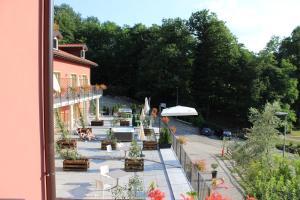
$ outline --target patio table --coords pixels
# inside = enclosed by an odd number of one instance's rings
[[[115,179],[116,179],[116,185],[111,188],[113,188],[117,187],[119,184],[119,180],[121,177],[128,176],[129,174],[123,170],[119,169],[111,171],[108,173],[109,176]]]

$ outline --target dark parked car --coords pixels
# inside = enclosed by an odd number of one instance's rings
[[[210,136],[214,134],[214,131],[209,128],[202,128],[200,132],[201,136],[202,135]]]
[[[231,131],[227,130],[224,130],[223,133],[223,137],[231,138],[232,136],[232,135]]]
[[[223,137],[231,138],[232,136],[232,135],[231,131],[227,130],[219,129],[217,130],[216,130],[214,134],[221,139],[223,139]]]

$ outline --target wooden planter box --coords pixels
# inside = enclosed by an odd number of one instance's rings
[[[125,158],[125,170],[126,172],[130,172],[143,171],[144,169],[144,159],[140,158],[142,159],[135,159]]]
[[[102,120],[98,120],[100,121],[91,121],[91,126],[103,126],[104,125],[104,121]]]
[[[143,150],[157,150],[157,142],[155,141],[143,141]]]
[[[105,141],[101,141],[101,150],[107,150],[107,145],[111,145],[112,146],[112,150],[116,150],[116,143],[114,143],[111,141],[107,141],[103,140]]]
[[[76,148],[77,146],[77,141],[74,139],[67,140],[65,139],[61,139],[63,140],[59,140],[56,142],[58,146],[59,144],[60,148],[64,149],[69,148]]]
[[[150,136],[155,134],[153,129],[151,128],[144,128],[144,132],[145,136]]]
[[[79,160],[64,160],[63,163],[63,170],[66,171],[87,171],[87,170],[89,167],[89,160],[87,159],[83,159]]]
[[[129,126],[130,124],[130,122],[128,121],[120,121],[120,126]]]

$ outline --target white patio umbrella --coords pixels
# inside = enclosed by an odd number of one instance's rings
[[[144,109],[143,107],[140,115],[140,121],[146,120],[145,119],[145,114]]]
[[[147,97],[145,97],[144,111],[147,116],[148,112],[149,114],[150,108]]]
[[[53,90],[56,92],[60,93],[61,91],[61,89],[58,81],[55,75],[53,73]]]
[[[161,116],[187,116],[198,115],[198,114],[195,108],[182,106],[177,106],[173,107],[167,108],[162,111]]]
[[[140,127],[139,136],[140,140],[145,140],[145,137],[143,125],[144,124],[140,123]]]

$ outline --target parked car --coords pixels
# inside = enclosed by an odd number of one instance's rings
[[[215,136],[220,137],[218,138],[223,139],[223,137],[231,138],[232,136],[232,135],[231,131],[222,129],[219,129],[214,132]]]
[[[230,138],[232,137],[232,135],[231,131],[227,130],[223,130],[223,135],[221,136],[225,137]]]
[[[214,134],[214,131],[212,129],[208,128],[202,128],[200,132],[201,136],[202,135],[210,136]]]

